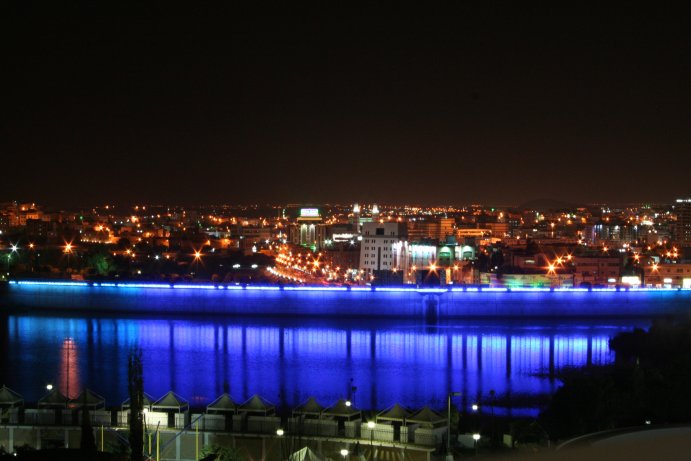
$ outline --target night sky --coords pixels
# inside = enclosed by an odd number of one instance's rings
[[[332,7],[279,10],[264,2],[262,11],[173,9],[167,5],[137,7],[121,2],[56,2],[32,8],[29,2],[3,2],[0,11],[3,89],[0,104],[0,149],[3,166],[0,201],[25,200],[56,206],[146,203],[174,204],[376,202],[389,203],[452,204],[478,203],[515,205],[543,197],[572,203],[653,201],[666,202],[691,194],[691,28],[686,14],[663,7],[655,10],[597,9],[572,5],[548,9],[489,6],[448,10],[429,6],[423,11],[388,8],[345,11]]]

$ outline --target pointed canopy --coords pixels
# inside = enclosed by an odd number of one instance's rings
[[[97,409],[105,407],[105,400],[103,397],[88,389],[85,389],[78,397],[70,401],[70,405],[79,408],[86,406],[90,409]]]
[[[299,415],[320,416],[325,408],[318,403],[314,397],[310,397],[306,402],[293,410],[293,415]]]
[[[403,422],[410,417],[412,413],[408,410],[396,403],[394,406],[377,414],[376,419],[378,421],[390,421]]]
[[[150,408],[154,400],[153,397],[146,393],[143,393],[143,408]],[[121,406],[122,410],[129,409],[130,407],[130,400],[129,398],[123,402]]]
[[[237,408],[239,412],[259,414],[267,415],[273,413],[275,409],[274,405],[267,401],[258,395],[256,394]]]
[[[68,404],[69,399],[65,396],[56,388],[52,390],[38,401],[38,408],[66,408]]]
[[[228,393],[224,393],[219,397],[207,406],[207,412],[216,412],[231,413],[236,411],[237,406]]]
[[[183,411],[187,410],[189,406],[187,401],[186,401],[172,391],[170,391],[151,405],[152,411],[167,411],[172,410]]]
[[[360,415],[362,413],[358,410],[351,406],[346,405],[346,400],[341,399],[334,405],[323,412],[324,415],[339,417],[345,417],[351,419]]]
[[[433,426],[437,424],[444,423],[448,420],[446,418],[433,411],[426,406],[422,409],[413,415],[407,418],[407,423],[416,423]]]
[[[288,459],[288,461],[323,461],[326,459],[317,453],[309,447],[305,447],[293,453],[292,453]]]
[[[24,401],[21,395],[3,385],[0,389],[0,406],[8,406],[12,407],[22,405]]]

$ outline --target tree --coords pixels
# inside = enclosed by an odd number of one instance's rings
[[[87,263],[89,267],[93,268],[96,273],[101,276],[106,276],[115,271],[117,268],[112,259],[110,253],[104,245],[101,245],[92,251],[87,258]]]
[[[131,461],[143,461],[143,448],[144,444],[143,435],[143,387],[142,354],[141,349],[136,348],[131,350],[128,359],[128,387],[130,402],[130,430],[129,437],[131,453],[130,457]]]
[[[597,431],[643,424],[646,420],[658,424],[678,424],[691,422],[691,395],[688,391],[691,386],[691,356],[688,352],[691,348],[691,320],[657,320],[648,331],[637,329],[619,334],[610,341],[610,347],[616,354],[615,364],[608,366],[593,366],[562,371],[559,376],[564,385],[555,393],[549,406],[541,416],[544,426],[554,438],[564,438]]]

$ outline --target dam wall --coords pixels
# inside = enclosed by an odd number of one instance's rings
[[[197,285],[142,283],[122,283],[18,280],[9,282],[0,293],[0,308],[25,310],[40,309],[99,312],[202,314],[282,316],[371,317],[423,318],[429,320],[449,318],[595,317],[660,316],[684,314],[691,311],[691,289],[586,289],[532,288],[516,289],[472,287],[433,288],[397,287],[343,287],[309,286]]]

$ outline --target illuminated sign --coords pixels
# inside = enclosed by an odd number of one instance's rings
[[[301,208],[300,211],[300,217],[318,217],[320,216],[319,211],[317,208]]]
[[[353,238],[354,238],[354,234],[350,233],[334,233],[332,237],[334,242],[343,242],[348,241]]]

